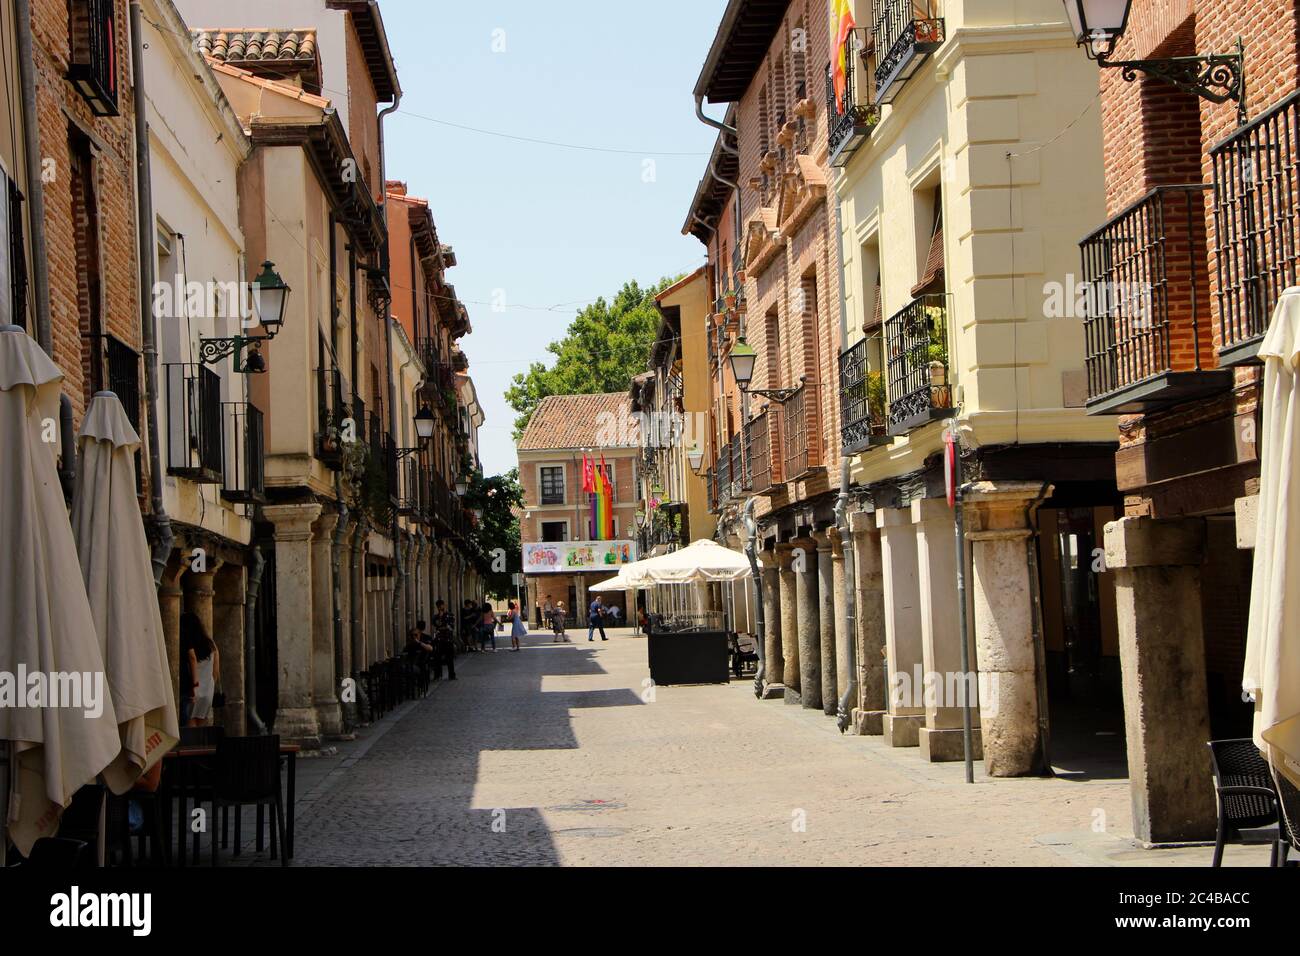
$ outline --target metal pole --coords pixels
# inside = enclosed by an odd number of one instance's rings
[[[960,449],[954,449],[955,528],[956,572],[962,678],[956,685],[963,688],[962,693],[963,744],[966,782],[973,783],[973,737],[969,676],[971,672],[969,659],[965,539],[963,504],[965,490],[960,477]]]
[[[762,699],[766,664],[765,649],[765,634],[766,626],[763,596],[761,571],[757,556],[757,524],[754,515],[755,498],[751,496],[746,501],[742,514],[742,518],[746,532],[746,542],[745,549],[750,565],[753,577],[756,609],[756,651],[758,658],[758,665],[754,680],[754,692],[756,697]]]
[[[851,726],[853,706],[858,692],[857,636],[856,631],[856,572],[855,557],[849,524],[848,507],[851,461],[845,456],[841,461],[841,485],[835,508],[835,520],[840,535],[844,576],[849,682],[838,702],[837,723],[838,728],[842,734]]]

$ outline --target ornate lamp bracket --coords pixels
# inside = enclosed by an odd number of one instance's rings
[[[1219,104],[1232,100],[1237,103],[1239,124],[1244,124],[1247,118],[1244,64],[1244,44],[1239,37],[1236,52],[1228,54],[1215,54],[1157,59],[1114,61],[1098,57],[1099,66],[1121,69],[1123,80],[1133,82],[1140,73],[1155,77],[1184,91]]]

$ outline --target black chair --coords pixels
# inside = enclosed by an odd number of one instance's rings
[[[1288,778],[1281,774],[1274,772],[1273,777],[1281,810],[1280,817],[1280,828],[1282,837],[1280,857],[1274,863],[1281,866],[1300,866],[1300,790]],[[1296,860],[1288,860],[1288,849],[1298,853]]]
[[[260,812],[263,807],[273,808],[270,846],[272,860],[279,856],[281,866],[287,866],[287,855],[284,851],[285,822],[280,777],[280,739],[277,734],[247,737],[226,737],[218,744],[214,769],[211,819],[216,820],[218,808],[224,811],[235,807],[236,853],[238,855],[241,811],[244,806],[255,806]],[[211,841],[211,863],[215,867],[218,856],[217,838],[214,828]],[[262,849],[260,821],[257,830],[257,848]]]
[[[180,728],[179,746],[186,747],[215,747],[225,735],[224,727],[214,726],[196,726]]]
[[[90,858],[90,845],[84,841],[65,837],[49,837],[36,840],[26,862],[28,867],[49,871],[64,871],[78,869],[92,865]]]
[[[211,800],[212,791],[212,778],[214,761],[206,759],[191,759],[187,762],[185,783],[179,788],[174,788],[173,792],[184,791],[184,795],[196,806]],[[225,728],[217,726],[180,727],[179,747],[217,747],[225,737]],[[200,833],[194,832],[192,839],[193,843],[192,850],[193,858],[198,862],[200,850]],[[225,830],[223,825],[223,844],[225,841]]]
[[[1277,798],[1268,764],[1250,738],[1209,741],[1218,810],[1218,823],[1212,867],[1221,866],[1225,844],[1229,842],[1248,845],[1272,844],[1271,866],[1278,866],[1281,836],[1279,831]]]

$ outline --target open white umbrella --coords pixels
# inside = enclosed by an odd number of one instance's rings
[[[587,591],[604,592],[632,590],[635,586],[627,581],[621,574],[615,576],[587,586]]]
[[[147,541],[137,502],[134,454],[141,442],[117,396],[110,391],[96,393],[84,417],[78,439],[81,454],[71,518],[85,585],[95,623],[121,739],[121,752],[104,773],[104,780],[115,793],[124,793],[180,739],[165,641]]]
[[[682,584],[735,581],[750,576],[752,572],[748,559],[741,553],[724,547],[713,540],[702,539],[681,550],[626,566],[619,572],[631,586],[645,587],[657,584]]]
[[[80,787],[94,780],[115,758],[121,749],[115,714],[105,683],[103,661],[55,466],[60,370],[19,326],[0,326],[0,723],[0,739],[11,742],[16,765],[7,820],[9,834],[23,855],[28,855],[36,839],[56,833],[60,816]]]
[[[1300,479],[1300,366],[1300,288],[1291,287],[1282,294],[1258,354],[1264,362],[1264,389],[1262,397],[1261,472],[1251,597],[1243,688],[1255,698],[1254,739],[1274,768],[1300,787]]]

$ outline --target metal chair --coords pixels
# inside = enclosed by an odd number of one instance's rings
[[[1212,867],[1221,866],[1225,844],[1229,842],[1248,845],[1271,844],[1273,848],[1270,866],[1278,866],[1281,836],[1278,826],[1278,800],[1268,764],[1250,738],[1209,741],[1218,810],[1218,823]]]
[[[217,809],[227,810],[233,806],[236,811],[236,849],[238,849],[240,812],[244,806],[269,807],[275,809],[271,821],[271,856],[274,860],[278,855],[282,866],[287,866],[287,855],[284,851],[285,821],[280,779],[280,739],[277,734],[247,737],[226,737],[218,744],[214,770],[210,820],[217,819]],[[211,848],[211,865],[217,865],[218,845],[216,830],[212,827]],[[257,838],[261,849],[261,829],[259,823]]]
[[[25,864],[30,868],[50,871],[65,871],[78,869],[93,865],[90,855],[90,845],[84,841],[65,837],[48,837],[36,839]]]
[[[1283,774],[1274,773],[1273,777],[1280,806],[1280,828],[1282,837],[1280,857],[1274,865],[1289,866],[1300,866],[1300,856],[1296,860],[1288,861],[1288,850],[1300,851],[1300,790]]]

